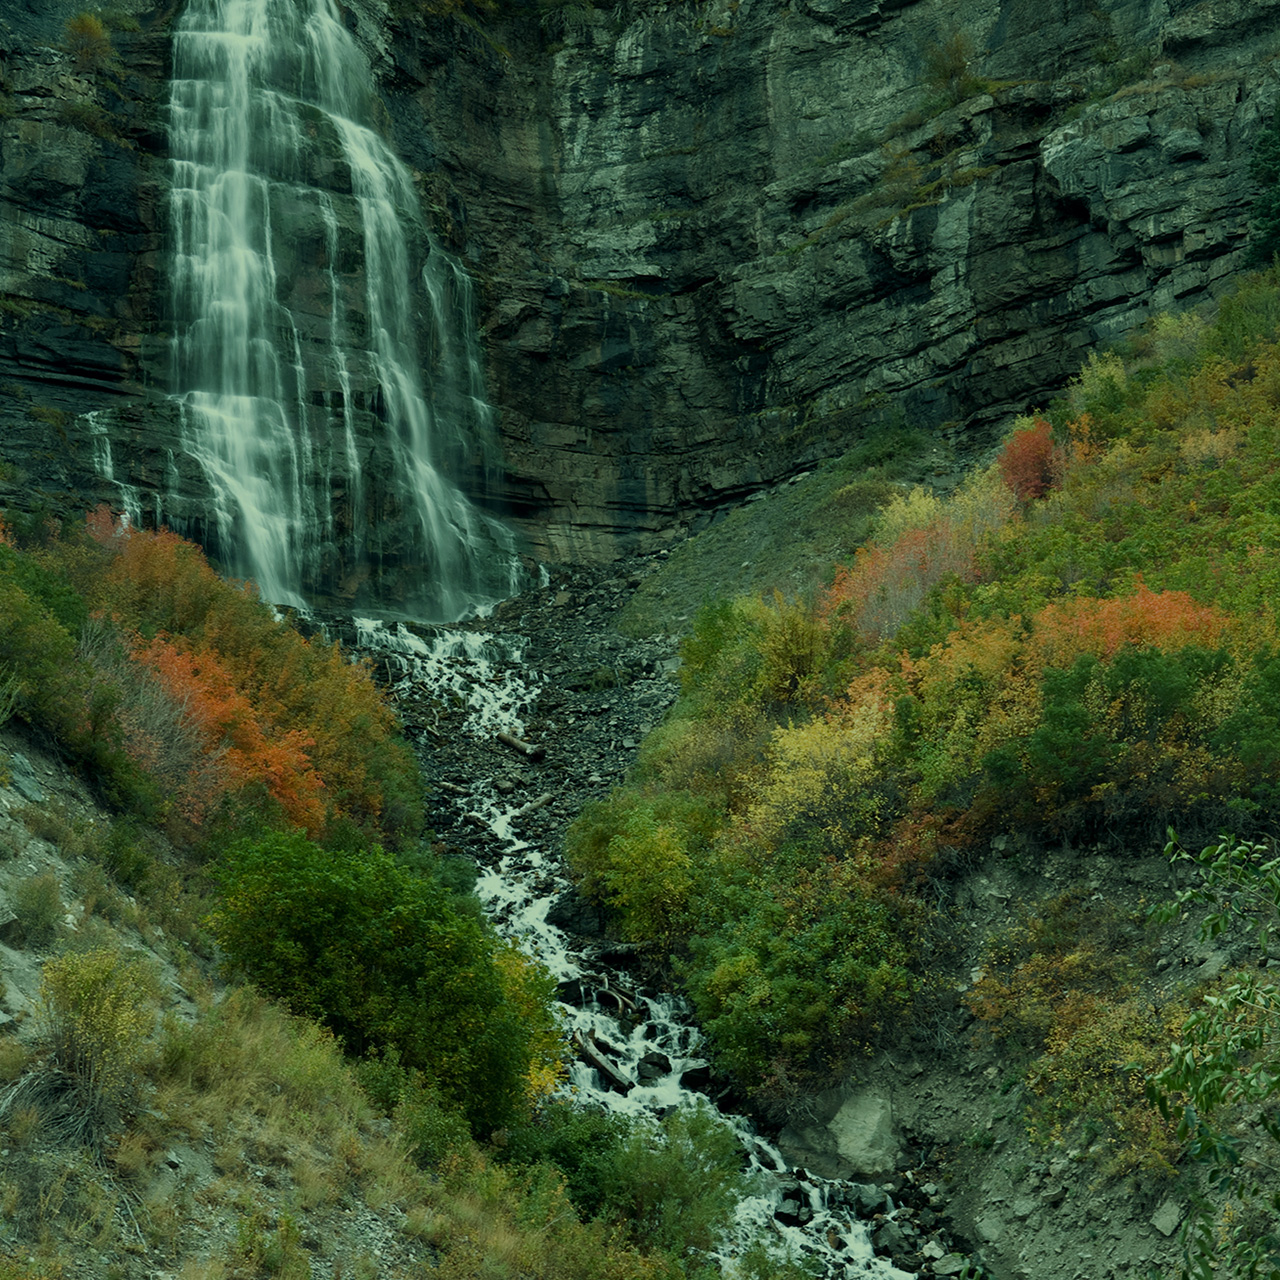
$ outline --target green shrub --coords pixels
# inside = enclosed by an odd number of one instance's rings
[[[1280,1132],[1274,1101],[1280,1096],[1280,986],[1256,972],[1240,972],[1222,981],[1184,1020],[1163,1070],[1150,1073],[1148,1095],[1202,1170],[1212,1195],[1197,1194],[1182,1233],[1184,1278],[1220,1274],[1273,1277],[1280,1262],[1280,1197],[1273,1178]],[[1193,856],[1181,848],[1171,832],[1166,851],[1174,864],[1195,863],[1196,881],[1152,914],[1169,921],[1189,905],[1207,908],[1200,930],[1202,941],[1216,938],[1239,924],[1255,934],[1259,960],[1266,953],[1280,923],[1280,861],[1272,847],[1225,837]],[[1269,1140],[1264,1151],[1249,1151],[1240,1139],[1242,1117],[1257,1122]]]
[[[470,1150],[472,1139],[467,1117],[458,1104],[447,1101],[438,1091],[418,1082],[405,1091],[394,1113],[395,1127],[402,1136],[415,1160],[424,1169],[437,1169],[448,1164]]]
[[[67,954],[46,962],[42,976],[39,1019],[50,1050],[50,1060],[69,1083],[80,1113],[76,1123],[82,1131],[103,1133],[135,1098],[141,1082],[141,1068],[151,1051],[149,1041],[155,1027],[159,987],[153,966],[144,961],[107,948]]]
[[[876,899],[847,867],[839,877],[800,873],[790,886],[777,866],[764,867],[757,882],[725,887],[717,905],[720,924],[689,940],[690,959],[682,966],[683,978],[718,1065],[763,1102],[779,1101],[799,1082],[823,1081],[838,1073],[857,1049],[876,1039],[886,1026],[905,1015],[919,982],[910,970],[909,923],[898,908]]]
[[[709,810],[694,797],[678,793],[645,794],[620,788],[606,801],[589,804],[570,828],[565,842],[569,864],[587,896],[616,912],[624,938],[666,949],[685,929],[695,861],[704,854],[715,821]]]
[[[64,911],[58,879],[54,874],[47,872],[29,877],[18,883],[13,890],[12,905],[20,927],[25,945],[32,948],[44,949],[57,937]]]
[[[232,845],[216,869],[224,897],[210,924],[230,963],[265,991],[330,1028],[353,1055],[395,1049],[404,1068],[421,1072],[426,1083],[463,1109],[478,1132],[487,1133],[520,1111],[537,1026],[506,989],[490,931],[475,915],[457,910],[451,894],[436,882],[407,871],[379,849],[327,852],[297,833],[278,833]]]
[[[553,1164],[563,1177],[567,1194],[584,1221],[599,1218],[605,1211],[609,1185],[607,1172],[616,1169],[616,1153],[627,1139],[635,1121],[623,1116],[554,1099],[546,1101],[528,1120],[510,1129],[502,1155],[505,1160],[524,1165]]]
[[[685,1259],[691,1251],[705,1251],[714,1246],[729,1226],[733,1209],[744,1190],[740,1172],[742,1151],[731,1130],[707,1105],[681,1108],[665,1118],[657,1132],[648,1132],[640,1123],[612,1152],[600,1169],[603,1193],[602,1217],[619,1225],[640,1249]]]
[[[65,25],[64,44],[68,52],[73,56],[78,70],[88,72],[102,70],[111,65],[114,59],[114,52],[110,36],[101,18],[86,10],[67,20]]]

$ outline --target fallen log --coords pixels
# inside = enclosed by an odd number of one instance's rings
[[[634,1086],[598,1049],[591,1039],[576,1031],[573,1038],[583,1060],[600,1074],[607,1088],[624,1094],[629,1093]]]
[[[539,761],[543,759],[546,753],[544,747],[526,742],[512,734],[502,731],[497,734],[497,740],[512,750],[532,761]]]
[[[547,806],[554,799],[554,793],[548,792],[527,803],[513,813],[512,817],[519,817],[527,815]]]

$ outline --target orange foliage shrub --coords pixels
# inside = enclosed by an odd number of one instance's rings
[[[952,522],[944,518],[929,527],[905,531],[888,547],[871,546],[858,549],[853,565],[839,567],[821,609],[825,617],[838,616],[850,622],[862,636],[875,641],[893,635],[922,603],[932,587],[953,576],[971,582],[976,576],[976,550],[971,542],[959,536]]]
[[[132,653],[187,710],[217,767],[192,773],[182,802],[189,817],[203,816],[216,796],[255,781],[265,786],[291,820],[314,834],[332,817],[346,817],[368,826],[381,826],[384,838],[417,822],[416,767],[406,746],[396,738],[394,714],[365,666],[349,663],[338,646],[306,640],[263,605],[249,585],[226,582],[210,567],[199,547],[166,530],[153,533],[129,528],[101,507],[88,518],[89,534],[111,554],[92,586],[92,604],[113,618],[124,633],[138,636]]]
[[[1231,620],[1218,608],[1196,604],[1185,591],[1152,592],[1139,578],[1134,595],[1103,600],[1084,598],[1052,604],[1039,612],[1033,622],[1034,646],[1039,666],[1067,666],[1083,653],[1108,661],[1125,645],[1156,647],[1169,650],[1193,644],[1216,648]]]
[[[0,518],[0,546],[16,547],[16,543],[11,531],[3,518]]]
[[[183,706],[204,740],[205,754],[214,768],[198,772],[182,799],[185,817],[197,824],[222,794],[252,782],[261,782],[280,805],[290,822],[315,834],[324,823],[323,783],[306,755],[314,741],[298,729],[282,731],[270,723],[235,686],[232,676],[212,652],[195,652],[187,641],[160,635],[147,642],[139,641],[133,651],[134,658],[155,673],[168,694]]]

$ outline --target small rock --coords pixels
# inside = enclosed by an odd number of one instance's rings
[[[935,1240],[929,1240],[922,1247],[920,1251],[922,1257],[932,1260],[938,1260],[944,1257],[945,1251],[941,1245]]]
[[[1173,1198],[1169,1197],[1164,1200],[1150,1219],[1151,1224],[1163,1235],[1167,1237],[1172,1235],[1178,1228],[1184,1213],[1183,1207]]]
[[[966,1258],[960,1253],[950,1253],[939,1259],[934,1263],[933,1274],[939,1276],[951,1276],[960,1274],[966,1265]]]

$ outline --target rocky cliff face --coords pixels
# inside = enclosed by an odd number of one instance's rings
[[[134,442],[134,478],[140,485],[160,486],[173,435],[167,407],[148,388],[155,382],[153,354],[162,324],[164,134],[160,106],[165,90],[167,47],[164,24],[149,4],[119,5],[120,12],[138,11],[146,25],[114,34],[114,55],[107,60],[77,59],[64,47],[65,22],[83,8],[79,4],[19,0],[0,17],[0,463],[0,505],[57,512],[65,506],[120,499],[112,476],[111,449]]]
[[[870,0],[719,0],[710,4],[599,8],[553,52],[511,40],[511,59],[472,39],[441,55],[435,35],[409,32],[394,45],[396,75],[418,88],[397,119],[446,198],[439,197],[486,288],[483,317],[494,397],[501,407],[511,495],[539,546],[559,556],[602,556],[686,524],[697,513],[847,447],[870,427],[899,420],[969,439],[1048,397],[1078,366],[1088,345],[1124,334],[1156,311],[1207,303],[1240,266],[1251,192],[1246,173],[1250,141],[1275,102],[1274,47],[1280,12],[1262,0],[1192,4],[875,3]]]
[[[847,447],[876,426],[904,421],[968,442],[1053,393],[1094,343],[1122,335],[1157,310],[1208,303],[1243,264],[1251,141],[1274,107],[1280,10],[1265,1],[1080,3],[768,0],[554,9],[544,18],[487,19],[483,31],[445,17],[392,23],[378,0],[358,0],[343,13],[373,59],[399,153],[414,167],[436,226],[475,272],[492,399],[499,408],[507,471],[504,495],[538,553],[556,558],[600,559],[670,536],[703,513]],[[118,482],[134,485],[146,511],[161,510],[180,454],[163,375],[163,105],[168,11],[134,0],[142,31],[116,35],[119,71],[85,73],[58,44],[66,14],[32,7],[0,24],[6,106],[0,122],[0,423],[10,472],[0,502],[36,489],[118,502]]]

